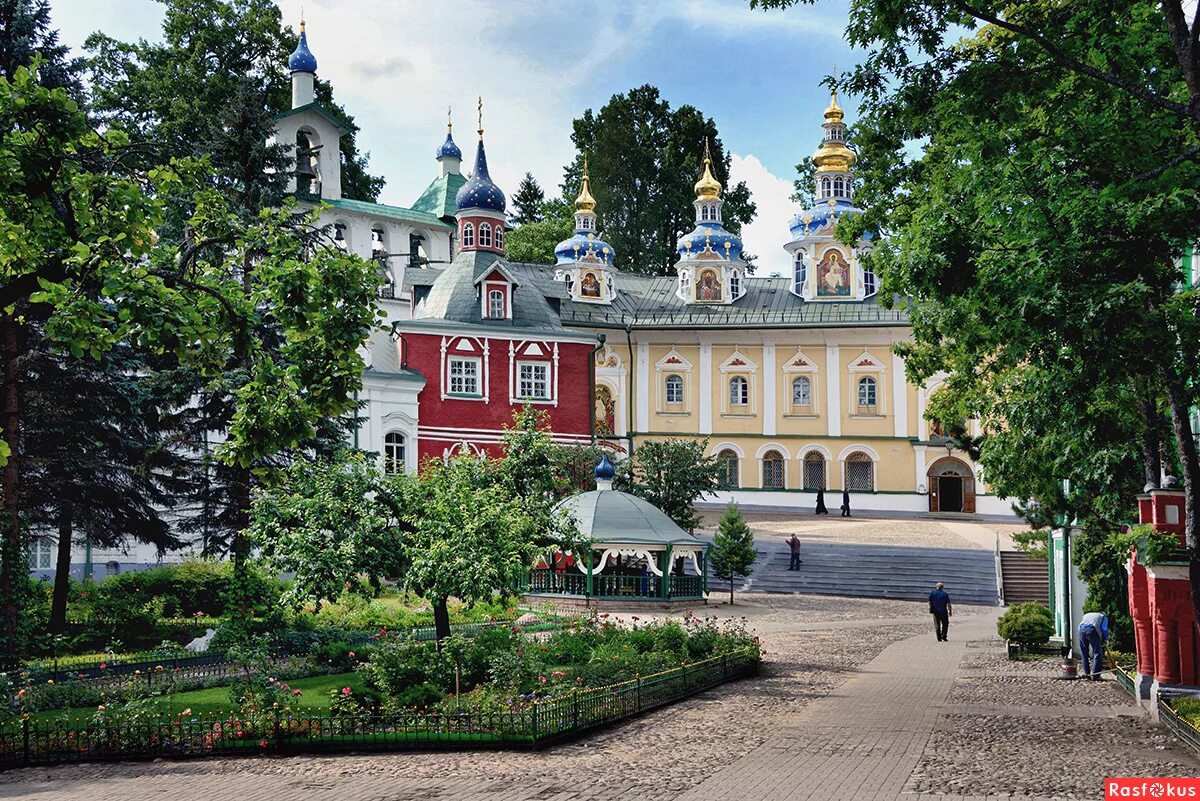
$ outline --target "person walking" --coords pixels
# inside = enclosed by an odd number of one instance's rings
[[[938,641],[948,641],[948,633],[949,619],[952,615],[952,606],[950,596],[945,590],[943,582],[937,582],[935,589],[929,594],[929,609],[935,620],[935,633]]]
[[[841,514],[842,517],[851,517],[850,510],[850,498],[848,490],[844,488],[842,497]]]
[[[799,565],[804,564],[800,558],[801,548],[801,542],[798,538],[794,532],[788,542],[791,556],[790,563],[788,570],[793,571],[799,570]]]
[[[816,506],[815,514],[820,515],[828,515],[828,510],[825,503],[823,487],[819,487],[817,491]]]
[[[1092,681],[1101,681],[1101,675],[1104,646],[1109,636],[1107,616],[1099,612],[1090,612],[1083,615],[1078,630],[1079,647],[1081,652],[1085,678]]]

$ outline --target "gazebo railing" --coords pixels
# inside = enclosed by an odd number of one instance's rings
[[[538,569],[531,571],[526,592],[538,594],[553,594],[587,596],[598,598],[632,598],[657,599],[661,597],[663,578],[653,575],[594,574],[592,578],[592,592],[587,592],[587,576],[576,569],[563,571]],[[704,590],[703,577],[694,575],[670,575],[669,598],[702,598]]]

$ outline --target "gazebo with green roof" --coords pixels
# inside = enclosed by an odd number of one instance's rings
[[[630,602],[670,604],[676,602],[703,602],[707,597],[708,544],[683,530],[662,511],[642,498],[612,489],[613,467],[605,455],[596,470],[597,490],[574,495],[560,502],[559,508],[572,518],[580,532],[590,543],[590,548],[582,554],[557,554],[546,564],[532,571],[526,595],[600,602]]]

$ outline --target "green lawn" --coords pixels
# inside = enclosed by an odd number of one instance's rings
[[[291,688],[301,690],[302,694],[296,699],[298,708],[310,708],[322,715],[329,708],[331,691],[349,686],[354,692],[361,692],[364,688],[363,678],[357,673],[352,672],[304,678],[285,682]],[[190,717],[211,717],[235,709],[229,697],[228,687],[223,686],[178,693],[164,702],[164,718],[171,719],[185,710],[190,710]],[[73,724],[88,722],[97,710],[93,707],[66,710],[60,709],[31,714],[31,720],[45,722],[62,720],[65,714]]]

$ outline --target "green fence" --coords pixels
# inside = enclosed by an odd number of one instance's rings
[[[662,598],[662,577],[651,574],[643,575],[596,574],[592,575],[592,592],[587,591],[587,576],[576,571],[557,571],[545,569],[539,569],[530,572],[526,592],[542,594],[559,594],[608,599],[620,598],[657,600]],[[670,599],[701,599],[703,595],[703,577],[692,575],[670,575]]]
[[[518,711],[499,714],[464,714],[328,715],[315,717],[286,715],[143,723],[104,722],[78,726],[28,721],[0,729],[0,768],[105,760],[210,757],[256,753],[313,753],[347,751],[488,748],[537,748],[676,701],[734,679],[758,673],[761,651],[755,646],[663,672],[604,687],[577,689]]]

